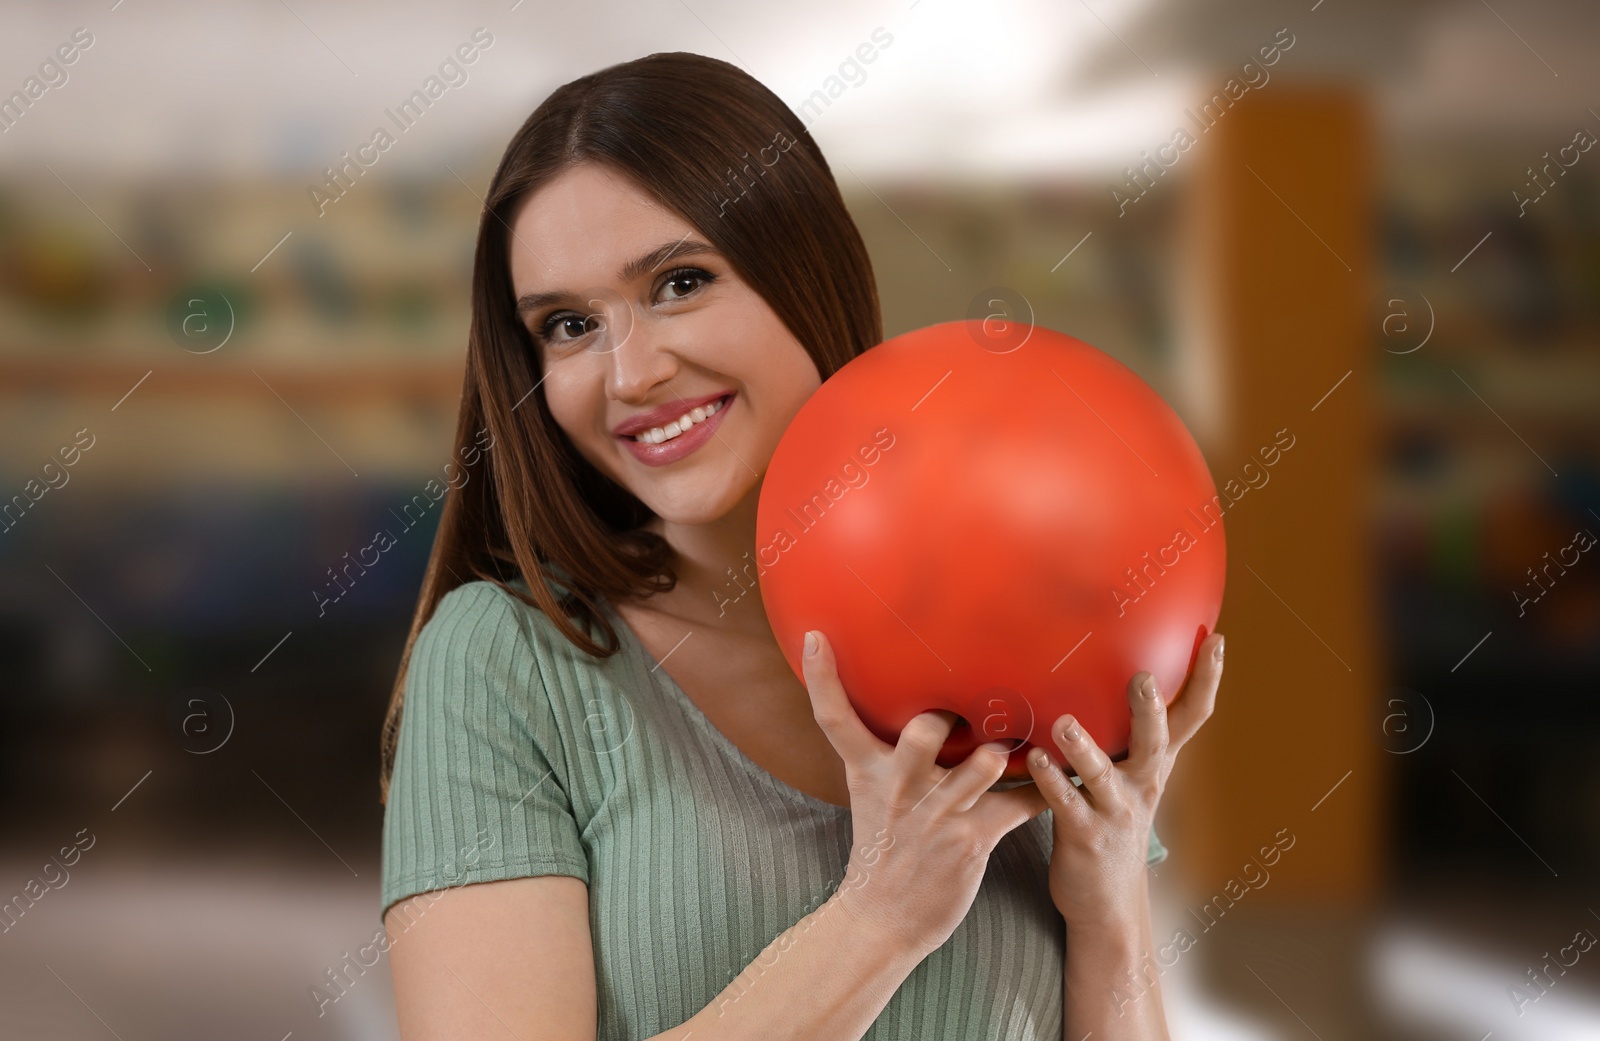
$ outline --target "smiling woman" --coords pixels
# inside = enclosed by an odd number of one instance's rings
[[[458,446],[486,427],[496,446],[483,477],[448,493],[383,733],[383,902],[402,1034],[406,1039],[517,1036],[576,1041],[684,1038],[1060,1039],[1064,1022],[1064,891],[1097,922],[1072,935],[1096,973],[1123,968],[1099,919],[1137,928],[1146,918],[1143,865],[1164,855],[1142,806],[1117,821],[1115,863],[1083,869],[1122,887],[1116,916],[1096,901],[1107,890],[1061,874],[1046,799],[1031,783],[996,791],[1005,749],[986,746],[950,770],[933,762],[955,717],[927,711],[890,747],[866,731],[839,685],[825,638],[798,682],[770,630],[757,588],[739,612],[716,609],[724,572],[753,553],[761,478],[788,423],[826,378],[883,338],[873,270],[826,162],[792,110],[733,65],[676,52],[616,65],[559,87],[516,133],[490,183],[479,228]],[[779,131],[795,143],[741,206],[718,207],[716,189],[734,157],[761,149]],[[403,918],[407,898],[437,890],[452,852],[485,829],[496,841],[414,925]],[[1135,745],[1166,748],[1162,699],[1142,701]],[[1121,776],[1087,769],[1102,809]],[[1121,1022],[1145,1031],[1159,1006],[1143,1000]],[[1084,976],[1084,1010],[1110,1010],[1109,985],[1090,997]],[[1154,752],[1129,758],[1142,771],[1164,762]]]

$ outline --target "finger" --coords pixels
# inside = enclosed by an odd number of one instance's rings
[[[971,809],[971,813],[978,817],[989,834],[1003,836],[1022,824],[1036,817],[1050,806],[1037,784],[1029,785],[1024,784],[1007,790],[982,793]]]
[[[1029,768],[1056,818],[1070,826],[1098,833],[1101,840],[1118,850],[1120,855],[1130,856],[1143,865],[1145,861],[1145,847],[1135,850],[1127,845],[1095,810],[1083,793],[1049,757],[1042,749],[1034,749],[1028,756]]]
[[[1061,768],[1054,763],[1043,749],[1031,749],[1026,759],[1029,770],[1035,781],[1035,788],[1055,815],[1064,821],[1077,824],[1084,824],[1092,817],[1094,812],[1076,786]]]
[[[947,790],[951,805],[962,811],[969,810],[984,793],[1000,780],[1008,763],[1012,749],[1010,741],[991,741],[977,747],[960,763],[951,769],[951,775],[943,787]]]
[[[1193,670],[1179,693],[1168,708],[1167,712],[1170,735],[1170,750],[1175,751],[1187,741],[1212,714],[1223,668],[1223,635],[1214,633],[1201,644]]]
[[[836,661],[830,641],[818,630],[815,653],[807,655],[802,649],[802,668],[815,719],[836,750],[847,763],[860,761],[874,753],[887,753],[891,748],[866,727],[851,704],[838,677]]]
[[[1097,806],[1109,805],[1121,796],[1116,781],[1116,770],[1109,757],[1088,735],[1070,714],[1059,718],[1052,730],[1052,735],[1067,762],[1083,781],[1084,789]]]
[[[929,710],[912,718],[901,731],[893,751],[897,767],[913,776],[924,776],[936,765],[935,760],[953,729],[957,716],[947,710]]]
[[[1128,695],[1132,716],[1128,761],[1130,769],[1140,773],[1159,769],[1169,743],[1167,711],[1153,676],[1146,672],[1137,675],[1129,682]]]

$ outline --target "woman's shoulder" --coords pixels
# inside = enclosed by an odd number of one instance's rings
[[[592,655],[576,644],[535,604],[526,603],[527,584],[477,579],[452,588],[443,595],[414,643],[407,682],[406,705],[448,728],[474,721],[457,719],[465,711],[484,717],[476,723],[513,729],[521,741],[531,735],[550,745],[549,755],[556,756],[555,746],[569,740],[560,735],[581,729],[595,699],[610,703],[619,684],[626,684],[627,663]],[[587,633],[604,648],[605,634],[592,624]],[[583,633],[584,622],[574,617],[569,621]]]
[[[429,635],[430,631],[464,629],[468,631],[524,628],[528,612],[541,613],[525,604],[501,584],[488,580],[476,579],[454,587],[444,593],[425,624],[419,638]]]
[[[475,579],[443,594],[413,646],[384,822],[383,906],[424,890],[538,874],[566,874],[587,880],[587,863],[579,832],[589,815],[596,781],[576,742],[585,733],[581,691],[587,680],[551,663],[553,640],[564,640],[542,613],[496,582]]]
[[[574,643],[565,630],[535,603],[528,583],[520,576],[501,583],[484,579],[471,580],[446,591],[418,636],[419,643],[433,644],[463,642],[485,652],[490,650],[536,660],[542,665],[559,661],[571,667],[598,664],[598,660]],[[567,615],[567,623],[603,647],[607,642],[602,628],[575,615]],[[559,602],[568,592],[555,577],[544,578],[552,596]]]

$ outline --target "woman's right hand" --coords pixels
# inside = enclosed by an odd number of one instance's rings
[[[926,954],[941,946],[968,913],[984,874],[989,856],[1003,836],[1045,810],[1046,802],[1033,784],[990,793],[1007,765],[1010,744],[996,741],[981,746],[954,768],[943,768],[934,761],[958,718],[947,711],[926,711],[909,721],[892,747],[870,731],[853,708],[838,677],[836,660],[827,637],[816,631],[815,653],[802,653],[804,677],[816,720],[844,762],[853,822],[853,843],[847,872],[837,894],[848,911],[874,929]]]

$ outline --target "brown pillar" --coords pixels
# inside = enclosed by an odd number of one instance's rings
[[[1228,581],[1219,628],[1228,638],[1227,668],[1215,715],[1183,754],[1163,818],[1186,879],[1206,893],[1217,893],[1285,829],[1295,842],[1271,871],[1271,883],[1240,900],[1242,904],[1358,902],[1373,896],[1381,880],[1389,761],[1379,728],[1382,695],[1369,506],[1374,473],[1373,339],[1367,329],[1376,223],[1372,193],[1373,149],[1368,112],[1355,91],[1276,83],[1249,95],[1198,137],[1185,204],[1180,322],[1185,331],[1178,363],[1185,398],[1178,403],[1204,449],[1219,488],[1245,489],[1227,511]]]

